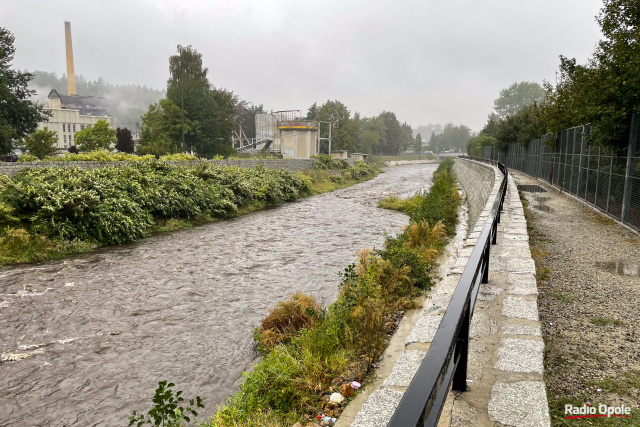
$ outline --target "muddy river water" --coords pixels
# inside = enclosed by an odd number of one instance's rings
[[[237,389],[243,373],[257,357],[252,350],[252,330],[274,305],[298,290],[313,295],[327,306],[336,298],[339,281],[337,273],[355,260],[355,252],[365,247],[381,247],[385,231],[395,234],[409,221],[405,214],[376,208],[379,200],[392,194],[404,196],[429,187],[436,165],[421,164],[394,167],[370,181],[352,187],[229,220],[204,225],[188,230],[154,236],[130,245],[107,248],[94,252],[41,263],[0,269],[0,368],[0,426],[126,426],[131,410],[148,411],[158,381],[168,379],[188,397],[202,396],[206,407],[201,413],[205,419]]]

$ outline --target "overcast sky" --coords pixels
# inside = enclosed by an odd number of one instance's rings
[[[335,98],[366,117],[388,110],[415,127],[422,124],[454,122],[480,131],[500,90],[517,81],[554,82],[560,55],[576,58],[582,63],[589,59],[601,34],[594,19],[602,5],[601,0],[425,0],[419,1],[397,0],[215,0],[120,0],[100,1],[74,0],[0,0],[0,24],[14,33],[16,40],[15,68],[65,73],[64,20],[71,22],[76,73],[93,80],[100,76],[112,83],[144,84],[156,88],[165,88],[168,77],[168,57],[176,52],[176,45],[192,45],[201,53],[212,84],[232,90],[242,98],[272,110],[299,109],[305,111],[313,103]]]

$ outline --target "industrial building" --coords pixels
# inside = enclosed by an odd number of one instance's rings
[[[104,105],[103,98],[94,96],[79,96],[76,91],[70,22],[65,22],[65,30],[68,95],[59,94],[54,88],[48,95],[48,107],[52,114],[48,121],[38,123],[38,129],[46,129],[57,132],[57,149],[66,149],[74,144],[75,132],[82,130],[93,125],[99,120],[104,119],[112,128],[116,128],[116,119],[110,116]]]
[[[239,151],[266,151],[277,154],[281,154],[283,158],[300,159],[306,159],[319,154],[320,145],[319,122],[307,119],[303,117],[300,110],[286,110],[255,115],[256,137],[249,140],[241,131],[234,133],[234,147]]]

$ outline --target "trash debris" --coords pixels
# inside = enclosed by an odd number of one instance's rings
[[[351,384],[351,386],[354,390],[358,390],[361,386],[361,384],[359,382],[355,381],[354,380]]]
[[[323,425],[328,426],[334,426],[337,421],[337,418],[335,418],[326,416],[321,419]]]
[[[351,385],[347,383],[344,384],[343,384],[339,387],[339,391],[345,398],[349,398],[353,396],[355,392]]]
[[[333,404],[342,404],[340,403],[344,402],[345,398],[341,393],[335,392],[336,393],[332,393],[330,397],[329,402]]]

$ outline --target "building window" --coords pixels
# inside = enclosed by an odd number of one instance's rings
[[[63,123],[63,132],[66,132],[66,124]]]
[[[73,124],[73,131],[75,134],[76,130],[76,126],[77,125]]]
[[[65,145],[67,141],[67,136],[65,135],[63,136],[64,140]]]
[[[85,129],[85,125],[80,125],[81,130],[84,130]]]
[[[64,145],[64,148],[67,149],[67,145]]]

